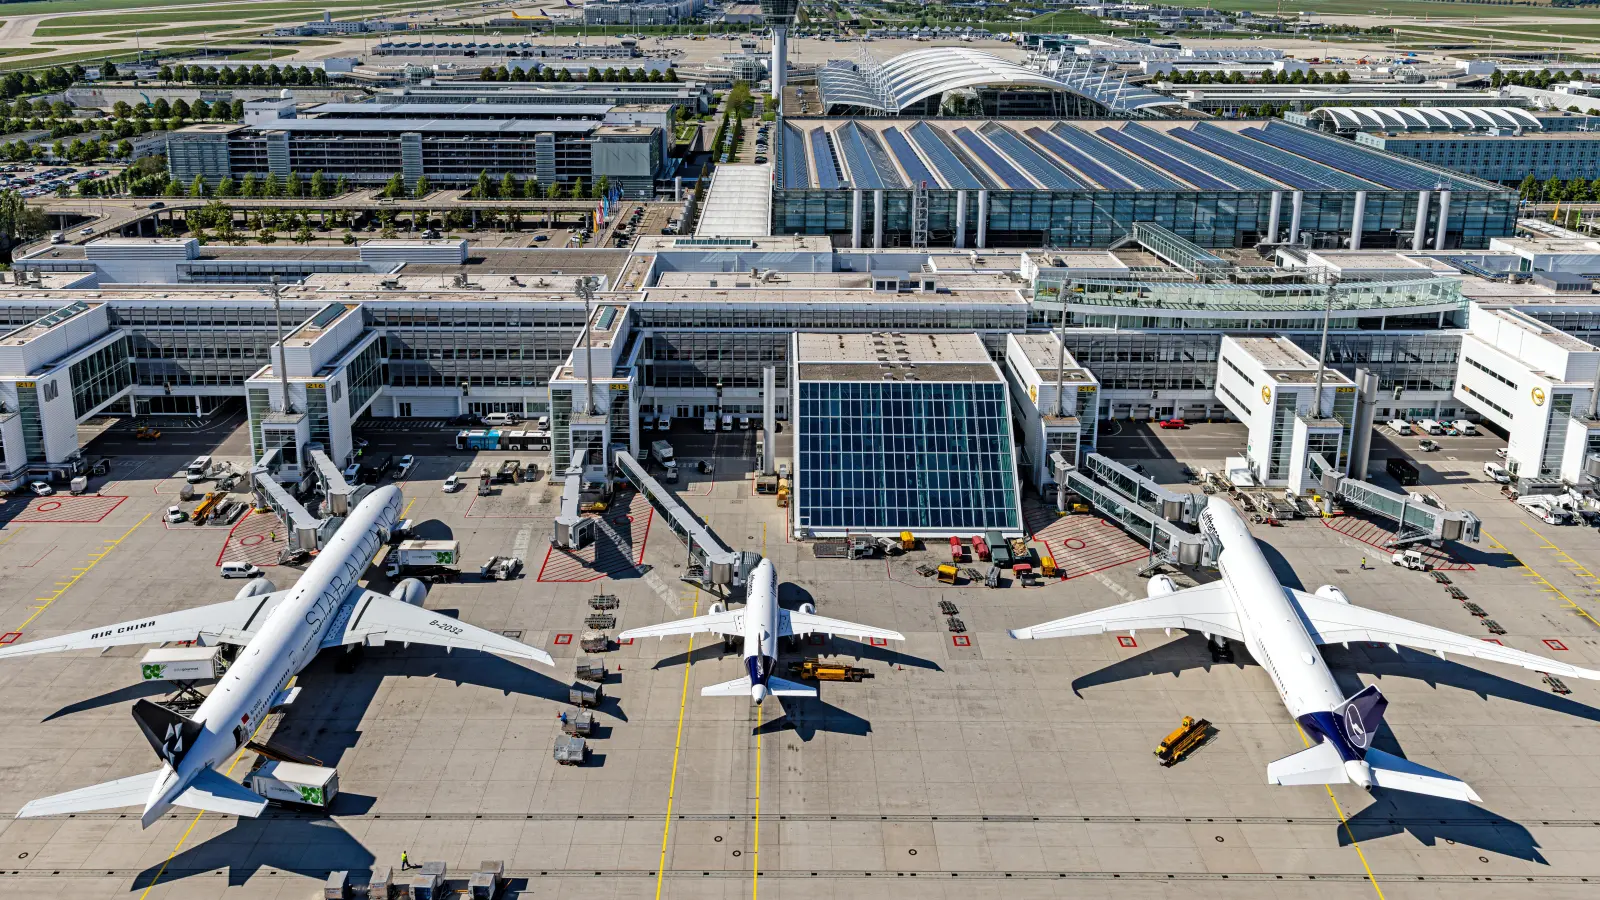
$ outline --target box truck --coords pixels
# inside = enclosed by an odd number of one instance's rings
[[[433,581],[452,580],[460,574],[460,541],[433,541],[411,540],[402,542],[390,551],[386,571],[388,578],[415,577]]]
[[[272,760],[266,762],[247,776],[244,785],[258,795],[272,802],[325,810],[339,791],[336,768]]]

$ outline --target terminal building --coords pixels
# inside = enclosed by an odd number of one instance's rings
[[[569,185],[579,180],[591,186],[602,176],[632,197],[653,197],[656,182],[669,177],[672,105],[614,105],[608,102],[546,103],[481,103],[379,102],[318,104],[301,113],[292,96],[247,103],[243,124],[198,124],[173,132],[167,140],[168,171],[183,184],[199,176],[213,185],[221,179],[317,172],[358,185],[383,185],[398,172],[409,186],[424,177],[441,188],[473,185],[481,173],[510,174],[542,184]]]
[[[1355,135],[1356,143],[1485,180],[1515,185],[1529,175],[1540,181],[1555,178],[1563,181],[1600,177],[1600,131],[1570,131],[1546,132],[1541,130],[1516,133],[1428,134],[1365,132]]]
[[[1021,498],[1052,488],[1054,452],[1083,465],[1110,420],[1239,419],[1251,434],[1240,466],[1259,483],[1306,491],[1312,460],[1364,475],[1363,423],[1392,418],[1475,419],[1504,434],[1522,477],[1578,480],[1598,442],[1592,385],[1600,365],[1600,304],[1592,291],[1600,250],[1575,239],[1509,241],[1483,251],[1279,248],[1271,261],[1254,251],[1204,249],[1157,225],[1139,224],[1126,245],[1107,250],[849,249],[822,236],[642,237],[623,250],[491,250],[454,242],[373,242],[356,247],[219,247],[182,239],[112,240],[42,250],[19,260],[0,294],[0,428],[7,484],[82,468],[76,426],[101,414],[204,415],[236,402],[249,414],[251,451],[287,483],[308,477],[314,444],[342,466],[359,419],[399,419],[429,430],[464,412],[549,417],[548,471],[647,447],[651,419],[696,431],[705,417],[773,415],[794,438],[795,533],[1018,530]],[[257,288],[266,274],[279,275],[285,347],[279,350],[273,300]],[[1324,320],[1329,365],[1315,394]],[[594,285],[587,308],[577,281]],[[882,491],[912,492],[885,505]],[[943,473],[920,482],[909,471]]]
[[[1125,240],[1137,222],[1160,224],[1186,241],[1213,249],[1302,242],[1316,247],[1440,249],[1487,247],[1491,239],[1513,234],[1519,198],[1503,186],[1437,169],[1281,122],[1125,120],[810,119],[790,117],[777,138],[771,216],[773,233],[829,235],[853,247],[1108,247]]]

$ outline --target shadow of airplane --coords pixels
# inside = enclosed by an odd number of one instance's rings
[[[819,733],[831,733],[864,736],[872,732],[870,721],[832,705],[819,698],[799,697],[777,697],[785,714],[767,721],[753,730],[752,734],[771,735],[792,730],[803,742],[809,742]]]
[[[64,706],[45,717],[41,722],[48,722],[58,718],[86,711],[124,703],[168,693],[168,682],[148,681],[120,688]]]
[[[1377,789],[1370,794],[1374,803],[1347,819],[1348,830],[1339,828],[1339,844],[1346,847],[1351,841],[1364,842],[1409,832],[1422,845],[1433,847],[1441,840],[1544,865],[1550,865],[1542,855],[1536,838],[1523,826],[1487,809],[1465,802],[1405,792]]]
[[[294,873],[322,881],[334,870],[348,870],[354,883],[368,880],[376,857],[332,819],[268,815],[262,818],[240,818],[234,828],[180,852],[163,863],[153,864],[136,876],[130,890],[140,892],[155,884],[158,877],[163,885],[220,869],[228,869],[228,884],[232,887],[242,886],[263,869]]]

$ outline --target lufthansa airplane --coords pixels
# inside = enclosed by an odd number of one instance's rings
[[[396,525],[403,507],[400,489],[388,485],[374,491],[359,504],[291,590],[278,591],[266,578],[253,580],[232,601],[165,614],[0,649],[0,659],[42,653],[172,641],[239,644],[238,656],[191,718],[142,699],[133,706],[133,716],[163,764],[157,770],[33,801],[17,812],[20,818],[143,805],[142,825],[146,828],[173,806],[254,817],[264,809],[267,801],[217,771],[252,735],[269,712],[292,703],[300,690],[287,684],[324,648],[356,644],[380,646],[386,641],[469,648],[554,665],[545,651],[422,608],[427,589],[413,578],[400,582],[388,596],[367,590],[358,582]]]
[[[771,561],[763,559],[752,572],[749,581],[747,604],[740,610],[726,610],[721,603],[714,603],[708,615],[627,630],[619,634],[620,639],[682,635],[710,632],[742,638],[746,676],[703,688],[702,696],[749,696],[758,705],[768,696],[817,696],[814,688],[777,677],[773,673],[778,652],[778,639],[816,633],[841,634],[868,639],[905,640],[899,632],[814,615],[814,606],[808,603],[793,611],[780,608],[777,599],[777,576]]]
[[[1344,698],[1320,653],[1318,645],[1367,641],[1434,652],[1442,658],[1452,653],[1558,675],[1600,680],[1600,673],[1350,604],[1342,590],[1327,584],[1311,594],[1284,587],[1273,574],[1261,550],[1232,505],[1213,496],[1201,516],[1202,529],[1219,540],[1221,581],[1181,590],[1165,575],[1150,579],[1147,598],[1009,632],[1014,639],[1038,639],[1146,629],[1182,629],[1243,642],[1274,683],[1284,704],[1314,745],[1268,765],[1267,781],[1281,785],[1353,783],[1367,789],[1379,787],[1469,801],[1482,800],[1464,781],[1371,747],[1388,702],[1374,685]]]

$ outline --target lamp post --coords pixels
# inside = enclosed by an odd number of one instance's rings
[[[584,300],[585,306],[584,335],[585,339],[585,368],[587,387],[585,405],[585,414],[591,416],[596,414],[593,383],[592,329],[591,325],[592,315],[591,307],[595,292],[591,276],[580,276],[575,283],[575,291]]]
[[[268,291],[272,299],[276,324],[276,337],[279,350],[279,356],[275,367],[278,371],[282,396],[281,410],[285,415],[292,412],[287,374],[286,350],[281,308],[279,276],[272,275]]]

